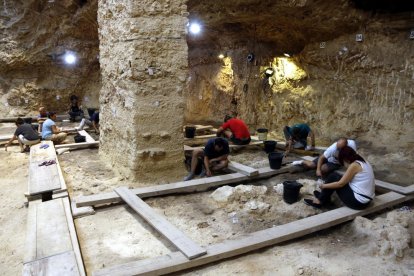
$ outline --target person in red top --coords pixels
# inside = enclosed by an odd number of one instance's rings
[[[237,118],[233,118],[228,115],[226,115],[224,120],[224,124],[217,130],[217,136],[221,136],[223,134],[228,139],[237,145],[244,145],[249,144],[251,140],[250,133],[246,124],[241,120]]]

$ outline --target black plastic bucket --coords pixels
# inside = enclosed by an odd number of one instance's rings
[[[263,141],[268,139],[267,138],[268,129],[264,128],[259,128],[258,130],[257,128],[258,138],[258,139]]]
[[[188,138],[194,138],[196,130],[196,127],[192,126],[186,126],[185,129],[185,137]]]
[[[264,147],[264,149],[266,153],[270,153],[274,151],[276,147],[277,143],[277,141],[271,140],[265,140],[267,141],[263,141]]]
[[[268,156],[269,160],[269,164],[271,169],[280,169],[284,155],[283,153],[274,152],[270,152]]]
[[[297,202],[299,198],[299,195],[300,189],[304,186],[296,181],[284,181],[283,184],[283,199],[286,203],[291,204]]]

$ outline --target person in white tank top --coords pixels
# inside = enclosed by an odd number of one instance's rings
[[[321,191],[314,191],[315,199],[304,199],[305,203],[314,207],[320,208],[330,202],[330,198],[333,192],[337,192],[338,196],[345,205],[353,209],[358,209],[358,210],[366,208],[375,196],[375,177],[371,165],[367,162],[350,147],[347,146],[340,150],[338,158],[339,162],[347,167],[347,170],[343,176],[341,176],[335,172],[330,174],[326,179],[326,183],[320,185]]]

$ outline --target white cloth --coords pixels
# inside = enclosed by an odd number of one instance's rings
[[[362,203],[366,203],[370,201],[369,199],[360,195],[361,194],[370,197],[372,200],[375,196],[375,179],[372,167],[369,163],[357,160],[356,162],[362,167],[362,171],[356,174],[353,178],[349,183],[350,188],[354,191],[354,195],[357,200]]]
[[[323,153],[325,157],[330,163],[339,164],[338,157],[339,151],[337,147],[337,142],[335,142],[329,147]],[[357,151],[357,149],[356,144],[354,140],[348,139],[347,141],[347,145],[356,151]]]

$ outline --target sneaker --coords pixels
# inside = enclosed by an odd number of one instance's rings
[[[188,181],[192,179],[193,179],[194,175],[191,171],[186,177],[185,176],[183,180],[185,181]]]
[[[199,176],[201,179],[201,177],[205,177],[206,175],[206,169],[205,171],[204,166]]]

